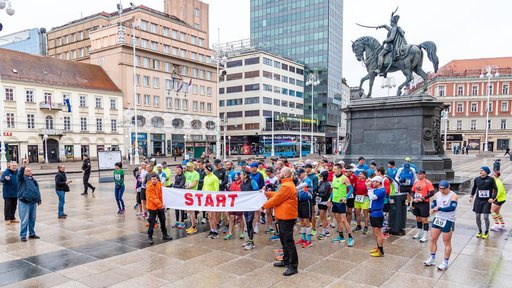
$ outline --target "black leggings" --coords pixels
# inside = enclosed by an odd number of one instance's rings
[[[177,222],[183,222],[186,218],[185,210],[180,210],[176,209],[175,211],[176,221]],[[179,220],[181,219],[181,221]],[[180,217],[181,215],[181,218]]]

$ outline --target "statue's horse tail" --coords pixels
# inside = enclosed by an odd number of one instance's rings
[[[438,71],[439,61],[437,54],[437,48],[435,43],[431,41],[426,41],[418,45],[426,51],[429,59],[433,64],[434,68],[434,72],[436,72]]]

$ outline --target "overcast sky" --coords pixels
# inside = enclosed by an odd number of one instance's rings
[[[406,32],[406,38],[409,43],[420,43],[427,40],[436,41],[441,66],[454,59],[512,56],[512,43],[510,32],[511,27],[510,14],[512,10],[512,0],[470,0],[466,1],[434,0],[425,1],[411,0],[344,0],[343,76],[347,79],[350,86],[357,86],[360,80],[367,72],[355,58],[351,50],[351,41],[365,35],[373,36],[381,41],[385,39],[387,31],[361,28],[354,23],[375,26],[389,23],[390,14],[399,6],[398,13],[401,17],[399,24]],[[116,10],[117,0],[89,0],[85,1],[73,0],[10,0],[16,12],[13,16],[7,16],[5,11],[0,11],[0,21],[4,26],[4,30],[0,32],[0,36],[28,28],[43,27],[48,29],[102,11],[112,12]],[[210,6],[210,42],[217,42],[217,28],[220,28],[220,41],[225,42],[249,38],[249,0],[205,0]],[[134,3],[141,4],[163,11],[163,0],[135,0]],[[381,89],[382,77],[375,82],[375,96],[384,96],[387,92]],[[433,71],[432,64],[425,58],[424,71]],[[396,78],[396,83],[405,80],[400,73],[389,74]],[[129,6],[129,0],[121,1],[125,7]]]

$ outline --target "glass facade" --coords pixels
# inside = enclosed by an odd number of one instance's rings
[[[304,83],[306,82],[307,76],[311,71],[318,72],[321,81],[319,85],[314,87],[314,118],[320,120],[320,128],[325,132],[327,137],[336,136],[336,126],[341,120],[341,88],[342,70],[343,0],[295,0],[285,1],[263,0],[251,0],[250,16],[251,20],[250,26],[251,40],[253,44],[263,49],[305,64]],[[311,115],[311,86],[305,86],[304,101],[304,115]]]
[[[40,55],[47,55],[46,36],[46,30],[43,28],[40,29],[36,28],[21,31],[8,35],[0,37],[0,48],[3,48],[31,54]]]

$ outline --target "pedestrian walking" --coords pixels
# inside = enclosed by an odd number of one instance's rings
[[[65,197],[65,193],[70,191],[69,185],[72,181],[71,180],[67,180],[67,177],[65,173],[65,167],[63,164],[59,164],[61,165],[58,165],[58,171],[56,175],[55,176],[55,189],[59,200],[58,207],[58,219],[64,219],[68,216],[64,212]]]
[[[36,214],[37,206],[41,204],[41,196],[39,186],[36,180],[32,176],[32,172],[30,167],[26,167],[27,160],[23,159],[22,165],[17,174],[18,180],[18,206],[20,222],[20,238],[22,242],[27,242],[27,228],[28,230],[28,239],[39,239],[40,237],[36,234],[35,230]]]
[[[121,162],[117,162],[116,164],[115,162],[114,178],[115,186],[115,195],[116,203],[118,207],[118,211],[117,214],[124,214],[125,212],[125,204],[123,200],[123,196],[125,188],[124,180],[124,176],[125,174],[123,169],[122,168],[122,164]]]
[[[509,155],[510,157],[510,149],[508,146],[505,150],[505,152],[504,156]]]
[[[83,178],[84,192],[80,195],[88,195],[88,191],[89,187],[92,191],[93,194],[95,191],[96,187],[95,187],[89,183],[89,180],[91,172],[91,163],[89,158],[87,154],[83,154],[84,159],[82,164]]]
[[[5,170],[2,175],[0,180],[3,184],[2,190],[3,194],[4,204],[4,214],[5,224],[7,225],[20,222],[15,218],[17,202],[18,181],[17,174],[17,162],[11,161],[8,165],[8,169]]]

